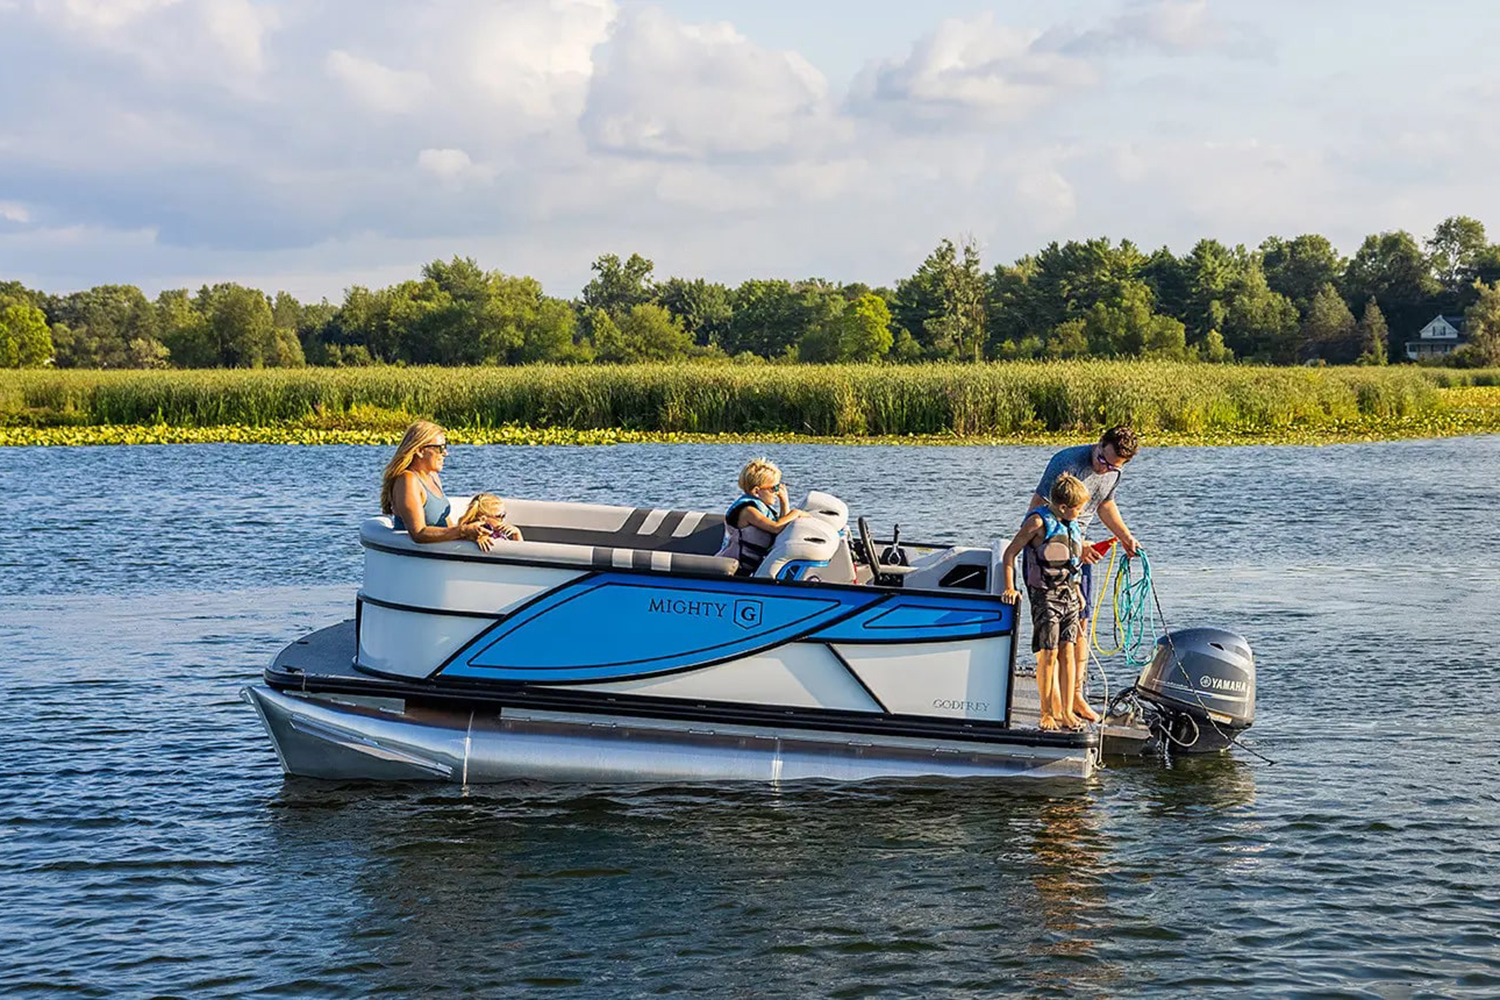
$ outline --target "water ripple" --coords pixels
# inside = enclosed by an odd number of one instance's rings
[[[1131,466],[1120,504],[1152,552],[1171,623],[1226,624],[1250,635],[1262,670],[1254,743],[1275,765],[1241,754],[1197,760],[1115,761],[1088,787],[1022,787],[955,781],[635,788],[517,785],[464,789],[285,780],[255,717],[235,696],[285,641],[347,615],[361,560],[352,533],[371,500],[384,449],[226,446],[11,451],[0,485],[26,515],[5,544],[0,666],[0,935],[0,991],[9,997],[150,995],[355,997],[439,994],[869,996],[1493,997],[1500,989],[1500,789],[1489,777],[1500,760],[1498,583],[1492,553],[1410,524],[1439,505],[1474,538],[1500,530],[1500,477],[1478,475],[1456,501],[1449,488],[1455,468],[1500,468],[1500,438],[1323,448],[1149,449]],[[899,520],[907,537],[985,539],[1010,532],[1047,452],[1028,448],[899,449],[799,446],[774,449],[793,485],[830,484],[881,526]],[[678,507],[722,504],[745,447],[634,446],[598,449],[454,449],[450,486]],[[59,546],[60,531],[82,529],[108,542],[95,551]]]

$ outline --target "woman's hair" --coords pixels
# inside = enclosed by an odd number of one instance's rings
[[[738,484],[743,493],[748,494],[754,489],[760,487],[765,481],[781,476],[781,472],[777,466],[766,458],[762,457],[753,460],[746,464],[739,475]]]
[[[475,495],[470,501],[458,523],[462,525],[476,521],[483,517],[492,517],[504,520],[505,515],[505,508],[504,501],[498,496],[488,493],[481,493]]]
[[[381,489],[381,511],[386,514],[393,514],[392,494],[395,481],[402,473],[406,472],[420,449],[434,442],[444,431],[439,425],[425,420],[417,420],[408,427],[394,455],[384,470]]]
[[[1049,499],[1053,504],[1070,507],[1083,505],[1088,501],[1090,494],[1082,482],[1076,477],[1068,473],[1063,473],[1056,478],[1050,492]]]

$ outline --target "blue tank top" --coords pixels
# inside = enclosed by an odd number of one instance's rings
[[[432,484],[418,478],[426,493],[423,509],[425,523],[430,526],[444,527],[452,506],[443,493]],[[396,530],[407,530],[400,517],[393,514],[393,525]]]

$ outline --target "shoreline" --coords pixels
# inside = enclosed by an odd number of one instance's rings
[[[823,436],[780,433],[689,433],[605,429],[583,430],[507,426],[499,428],[446,428],[450,440],[457,444],[476,445],[587,447],[632,444],[818,444],[848,446],[945,446],[1056,445],[1074,443],[1097,433],[1087,428],[1002,435]],[[57,427],[0,427],[0,448],[221,444],[394,446],[401,440],[402,430],[385,427],[332,428],[295,425],[183,427],[164,425],[90,425]],[[1152,447],[1221,447],[1280,445],[1313,446],[1500,434],[1500,408],[1473,413],[1457,412],[1380,420],[1336,422],[1314,426],[1220,428],[1201,432],[1143,430],[1141,435]]]
[[[27,385],[18,381],[0,402],[0,448],[225,443],[296,445],[395,445],[412,419],[429,416],[444,424],[455,443],[536,446],[576,446],[648,443],[903,445],[1053,445],[1093,438],[1109,422],[1131,422],[1146,441],[1165,446],[1310,445],[1500,434],[1500,384],[1436,386],[1407,372],[1216,372],[1222,384],[1198,386],[1194,397],[1173,397],[1174,386],[1083,378],[1075,384],[1065,381],[987,385],[982,378],[1016,373],[975,369],[972,384],[934,384],[928,393],[867,400],[864,410],[850,402],[881,391],[883,383],[725,385],[726,397],[692,397],[716,418],[702,424],[777,423],[803,430],[665,430],[700,422],[683,386],[653,386],[646,372],[621,374],[620,398],[560,396],[546,404],[520,406],[504,394],[475,396],[461,378],[439,391],[410,395],[398,384],[380,406],[364,398],[377,392],[362,383],[325,405],[302,392],[332,390],[319,381],[303,387],[260,386],[264,373],[232,373],[182,382],[151,377],[139,397],[95,373]],[[1104,365],[1103,375],[1154,371],[1163,378],[1198,373]],[[915,427],[956,426],[965,430],[927,430],[905,434],[860,433],[904,424]],[[732,389],[758,403],[732,408]],[[604,425],[591,428],[548,426],[554,422]],[[919,411],[926,402],[936,402],[937,411]],[[1288,383],[1274,392],[1273,376]]]

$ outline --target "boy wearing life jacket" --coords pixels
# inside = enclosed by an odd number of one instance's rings
[[[1033,629],[1032,647],[1037,656],[1036,674],[1040,700],[1040,729],[1076,728],[1084,724],[1073,708],[1079,680],[1073,647],[1078,638],[1081,606],[1078,584],[1083,538],[1080,516],[1089,499],[1089,491],[1077,477],[1065,473],[1055,478],[1047,504],[1029,511],[1021,527],[1002,555],[1004,578],[1003,602],[1019,604],[1020,594],[1015,585],[1014,559],[1024,553],[1023,572],[1031,605]]]
[[[1089,498],[1079,518],[1086,537],[1095,513],[1115,538],[1126,555],[1134,558],[1141,547],[1127,526],[1114,500],[1125,467],[1139,451],[1139,439],[1128,425],[1107,428],[1095,444],[1065,448],[1052,456],[1031,499],[1029,510],[1043,506],[1057,477],[1066,472],[1078,478],[1089,492]],[[1079,681],[1071,711],[1088,721],[1098,722],[1099,716],[1088,703],[1083,688],[1089,661],[1090,564],[1100,559],[1100,551],[1086,544],[1083,551],[1080,588],[1084,598],[1078,638],[1074,648],[1075,668]]]
[[[792,521],[804,516],[806,512],[791,508],[779,468],[764,457],[748,462],[741,472],[737,483],[743,494],[730,505],[724,517],[725,529],[723,544],[717,555],[737,559],[739,566],[736,576],[749,576],[754,574],[774,543],[775,537]]]

